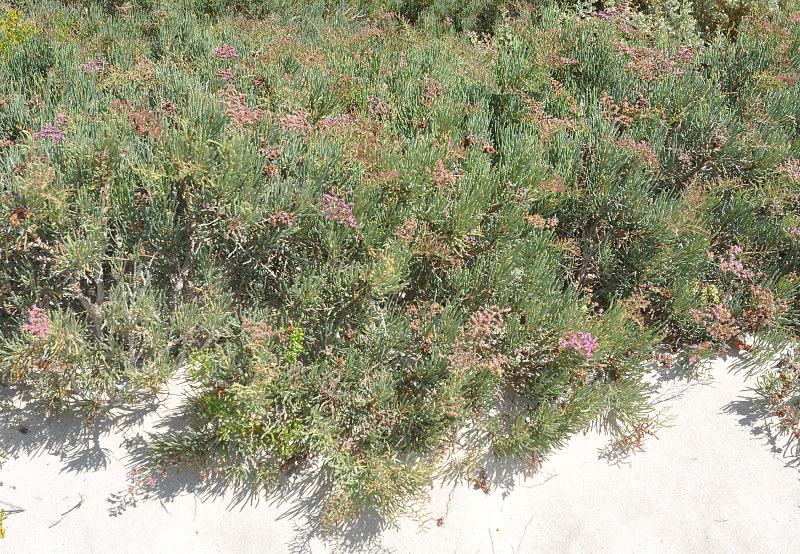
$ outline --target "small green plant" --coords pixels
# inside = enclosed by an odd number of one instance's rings
[[[0,509],[0,538],[4,538],[6,533],[5,521],[8,517],[4,509]]]
[[[20,11],[6,8],[3,15],[0,15],[0,54],[27,40],[39,31],[33,22],[25,18]]]

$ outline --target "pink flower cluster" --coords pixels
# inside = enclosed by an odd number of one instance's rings
[[[128,483],[128,491],[131,496],[134,497],[143,493],[147,489],[153,487],[156,481],[149,472],[144,472],[142,468],[133,467],[126,475],[126,479]]]
[[[631,37],[633,28],[633,23],[628,13],[627,5],[624,5],[619,8],[608,8],[601,11],[592,12],[592,17],[601,18],[614,24],[615,27],[626,35]]]
[[[688,66],[692,63],[694,51],[689,47],[680,48],[675,52],[667,50],[656,50],[645,47],[630,47],[624,44],[618,44],[618,51],[630,55],[632,59],[626,66],[626,71],[637,73],[643,79],[649,81],[659,81],[662,75],[666,74],[680,76],[684,74],[683,68]]]
[[[263,109],[252,109],[248,106],[246,95],[240,92],[232,85],[228,85],[226,88],[219,91],[220,96],[223,98],[222,103],[226,106],[228,115],[232,125],[239,127],[243,127],[256,124],[264,117],[265,113]]]
[[[394,115],[392,106],[386,102],[375,96],[371,96],[368,100],[368,109],[373,115],[382,116],[386,116],[390,119],[393,119]],[[401,68],[405,63],[405,53],[401,57]]]
[[[28,316],[28,322],[22,325],[22,329],[42,338],[46,337],[50,334],[51,328],[51,323],[44,309],[34,306],[30,310]]]
[[[308,134],[312,129],[312,124],[310,121],[311,114],[301,109],[299,109],[284,115],[279,118],[279,124],[280,128],[288,131],[297,132],[303,135]]]
[[[322,203],[320,210],[323,215],[325,215],[326,219],[333,220],[340,224],[349,226],[355,228],[359,227],[352,212],[354,204],[345,202],[343,198],[337,196],[332,188],[331,191],[323,196]]]
[[[450,363],[451,370],[458,375],[485,370],[498,375],[502,375],[503,367],[509,360],[506,356],[494,351],[495,338],[500,335],[505,327],[504,314],[511,310],[502,309],[497,306],[489,306],[477,312],[470,317],[469,323],[460,327],[460,335],[456,340],[452,352],[447,358]]]
[[[239,58],[240,56],[235,47],[231,46],[227,44],[223,44],[223,45],[214,49],[214,53],[212,54],[212,58],[226,59],[233,58]]]
[[[703,359],[708,352],[712,347],[711,342],[705,340],[705,342],[698,344],[689,345],[689,354],[690,354],[688,359],[689,363],[694,363],[698,362]]]
[[[616,141],[617,145],[632,151],[637,154],[642,161],[653,169],[658,169],[659,165],[658,157],[648,142],[644,140],[637,142],[629,138],[623,138]]]
[[[710,335],[716,339],[721,340],[727,340],[739,334],[740,329],[735,319],[728,308],[719,302],[705,311],[693,309],[689,312],[694,318],[696,323],[703,325]]]
[[[587,332],[577,331],[566,331],[563,336],[559,341],[560,348],[572,348],[586,358],[587,363],[592,354],[596,349],[598,345],[598,338]]]
[[[64,140],[64,134],[62,128],[66,117],[64,113],[60,112],[53,126],[43,126],[41,130],[33,133],[34,138],[48,138],[52,140],[53,144],[58,144]]]
[[[105,68],[107,64],[106,58],[102,56],[83,64],[80,66],[80,70],[85,74],[90,74],[102,72]]]
[[[333,129],[352,122],[357,121],[350,113],[346,113],[331,117],[327,117],[320,120],[317,124],[317,128],[321,130]]]
[[[783,231],[790,235],[794,238],[796,239],[800,239],[800,228],[795,227],[793,228],[783,228]]]
[[[796,182],[800,181],[800,160],[793,157],[788,157],[783,163],[778,166],[777,170],[779,174],[787,177],[791,180]]]
[[[737,257],[743,253],[743,249],[737,245],[730,246],[727,259],[721,256],[719,259],[719,266],[722,271],[732,273],[737,277],[741,279],[747,279],[754,276],[753,272],[745,269],[743,264]],[[709,258],[713,260],[713,254],[709,254]]]
[[[225,81],[229,83],[233,81],[232,72],[232,68],[226,68],[228,69],[218,70],[216,73],[217,76],[221,78]]]

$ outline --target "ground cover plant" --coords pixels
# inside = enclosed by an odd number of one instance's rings
[[[149,485],[152,471],[186,465],[227,478],[269,488],[278,475],[302,464],[315,464],[330,485],[322,516],[333,525],[373,508],[388,518],[407,512],[436,475],[475,470],[486,455],[515,458],[523,470],[593,422],[604,421],[620,446],[635,450],[656,422],[644,376],[652,362],[697,367],[726,349],[738,349],[766,369],[760,383],[777,416],[797,435],[800,369],[793,346],[800,321],[797,302],[800,262],[800,99],[798,92],[800,17],[791,6],[767,3],[537,4],[498,1],[242,3],[213,0],[123,3],[36,1],[0,7],[0,229],[4,248],[0,263],[0,374],[6,384],[33,395],[48,413],[67,408],[96,424],[118,403],[136,404],[178,374],[191,382],[191,428],[153,439],[151,464],[131,471],[132,495]],[[776,351],[788,352],[778,369],[769,362]]]

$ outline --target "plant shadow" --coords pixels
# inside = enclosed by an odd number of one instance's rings
[[[726,404],[722,408],[722,413],[739,416],[739,424],[750,429],[753,436],[768,446],[773,454],[781,456],[785,466],[800,469],[800,441],[771,421],[775,419],[774,410],[767,400],[761,396],[756,388],[751,387],[746,390],[746,395],[742,395]],[[786,352],[780,349],[776,351],[765,348],[758,348],[753,352],[737,357],[728,368],[728,372],[736,375],[740,374],[749,379],[760,374],[768,367],[776,365]]]
[[[182,432],[190,422],[183,403],[173,401],[177,396],[174,391],[165,398],[154,395],[133,408],[116,407],[90,424],[75,415],[59,414],[46,419],[44,407],[32,401],[25,391],[0,386],[0,442],[11,457],[33,458],[45,453],[57,455],[62,462],[61,473],[91,473],[107,468],[112,455],[123,460],[128,468],[147,466],[150,458],[151,435],[165,435]],[[263,491],[245,483],[234,486],[210,470],[208,477],[197,467],[171,468],[140,495],[134,495],[121,484],[120,490],[107,495],[107,516],[117,517],[145,502],[157,501],[169,513],[169,502],[180,496],[193,495],[201,502],[214,501],[231,513],[264,504],[279,509],[278,519],[289,522],[293,529],[292,538],[285,546],[290,552],[310,552],[314,543],[322,543],[331,551],[354,551],[381,554],[394,552],[382,545],[383,533],[396,525],[374,510],[364,511],[354,520],[332,529],[326,526],[323,516],[326,498],[333,486],[312,463],[279,476],[271,490]],[[475,458],[465,459],[439,481],[440,487],[454,487],[465,483],[478,494],[483,490],[501,494],[504,499],[518,487],[529,488],[541,486],[554,477],[536,471],[545,458],[531,460],[501,459],[489,452]],[[750,398],[742,397],[725,405],[723,412],[742,416],[738,422],[749,427],[754,435],[765,440],[775,453],[791,454],[791,460],[785,465],[800,468],[800,449],[797,445],[783,444],[766,422],[767,409]],[[671,368],[653,368],[654,403],[663,402],[678,397],[695,384],[687,369],[675,363]],[[418,511],[413,518],[422,528],[432,520]],[[482,440],[474,431],[461,438],[469,443]],[[737,371],[745,367],[739,356],[731,353]],[[608,431],[600,421],[593,430]],[[109,441],[119,440],[118,448],[109,448]]]
[[[107,469],[113,458],[122,461],[128,469],[146,467],[150,459],[151,435],[167,435],[183,431],[191,421],[181,404],[175,402],[176,393],[169,393],[166,398],[153,395],[134,407],[114,407],[90,423],[75,414],[58,413],[48,417],[46,406],[35,401],[25,388],[0,385],[0,443],[10,459],[32,459],[46,454],[56,456],[61,464],[59,473],[91,473]],[[106,499],[108,517],[117,517],[145,502],[157,501],[169,513],[169,503],[180,495],[193,495],[201,502],[213,501],[223,506],[226,512],[234,512],[263,504],[278,508],[281,513],[277,519],[290,521],[293,527],[293,538],[286,546],[292,552],[309,552],[312,542],[321,542],[331,549],[386,554],[394,552],[380,545],[382,533],[393,525],[374,510],[367,510],[354,520],[333,529],[327,528],[321,515],[327,493],[331,490],[331,484],[313,467],[291,470],[281,475],[270,490],[264,491],[246,483],[232,484],[210,471],[208,476],[198,467],[170,468],[139,494],[134,494],[121,482],[119,491],[110,493]]]
[[[141,426],[146,418],[158,409],[159,402],[155,394],[134,407],[118,407],[100,415],[91,423],[70,413],[57,413],[48,417],[46,405],[33,399],[27,390],[1,385],[0,390],[0,401],[3,423],[0,427],[0,442],[10,457],[24,456],[28,458],[35,458],[45,453],[57,455],[63,463],[62,472],[76,473],[96,471],[108,467],[111,455],[110,449],[101,444],[104,438],[126,433]]]
[[[769,420],[773,415],[767,402],[759,399],[753,396],[741,396],[723,406],[722,412],[727,414],[740,416],[738,421],[741,425],[749,428],[753,436],[767,445],[772,453],[781,456],[785,466],[800,469],[800,442],[787,433],[781,432],[780,428],[771,425]]]

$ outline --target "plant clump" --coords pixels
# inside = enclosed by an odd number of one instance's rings
[[[153,476],[175,465],[266,489],[295,467],[315,467],[329,486],[319,510],[331,526],[375,508],[387,519],[410,511],[436,476],[471,471],[486,490],[492,479],[476,469],[488,455],[513,458],[525,469],[596,421],[610,422],[615,446],[638,451],[657,420],[645,375],[654,361],[669,366],[677,358],[696,368],[730,348],[765,368],[761,386],[773,414],[797,437],[799,376],[793,348],[800,328],[800,144],[797,52],[800,17],[785,6],[730,11],[728,19],[712,16],[703,2],[559,6],[550,3],[417,1],[258,3],[216,1],[76,4],[34,0],[0,18],[0,378],[15,391],[28,390],[48,413],[69,409],[96,423],[117,405],[141,403],[179,375],[190,382],[187,429],[153,438],[150,460],[127,476],[134,497],[154,485]],[[789,353],[777,370],[770,360],[777,351]]]

